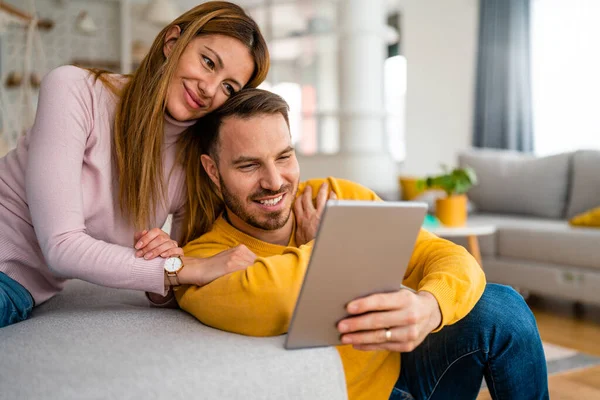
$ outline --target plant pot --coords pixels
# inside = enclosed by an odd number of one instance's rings
[[[399,181],[402,199],[408,201],[412,200],[424,192],[424,189],[418,189],[417,184],[419,178],[413,177],[403,176],[398,179]]]
[[[455,195],[444,198],[440,198],[436,200],[436,216],[444,226],[455,227],[465,226],[467,219],[467,196],[463,194],[464,195]]]

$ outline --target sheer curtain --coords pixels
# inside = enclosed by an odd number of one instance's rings
[[[532,87],[534,123],[534,147],[537,154],[544,155],[579,149],[600,149],[600,22],[600,0],[532,0],[531,38],[532,54]]]

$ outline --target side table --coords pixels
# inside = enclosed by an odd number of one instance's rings
[[[496,225],[468,225],[461,227],[447,227],[443,226],[435,227],[425,227],[428,231],[438,236],[443,238],[466,237],[469,251],[481,266],[482,264],[481,255],[479,246],[478,237],[481,236],[494,234],[496,231]]]

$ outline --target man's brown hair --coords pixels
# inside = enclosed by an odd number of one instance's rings
[[[201,154],[207,154],[216,161],[218,162],[219,131],[224,119],[232,117],[246,119],[265,114],[271,115],[279,113],[283,116],[289,129],[289,120],[288,115],[289,107],[287,103],[283,98],[276,94],[262,89],[248,88],[235,93],[223,106],[202,118],[196,125],[197,132],[195,136],[198,138]]]

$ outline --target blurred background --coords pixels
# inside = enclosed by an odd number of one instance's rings
[[[475,0],[235,0],[256,19],[269,43],[273,66],[263,87],[281,95],[290,103],[293,140],[301,156],[303,178],[332,175],[356,180],[390,197],[398,197],[398,176],[421,176],[438,172],[441,164],[455,166],[458,153],[473,146],[513,149],[543,155],[582,148],[600,148],[600,139],[593,101],[600,88],[600,60],[592,42],[599,32],[595,20],[600,14],[600,2],[592,0],[479,1]],[[30,126],[34,118],[37,87],[45,73],[62,64],[73,64],[103,68],[122,73],[133,72],[161,28],[177,16],[200,2],[191,0],[0,0],[0,155],[14,146],[19,135]]]

